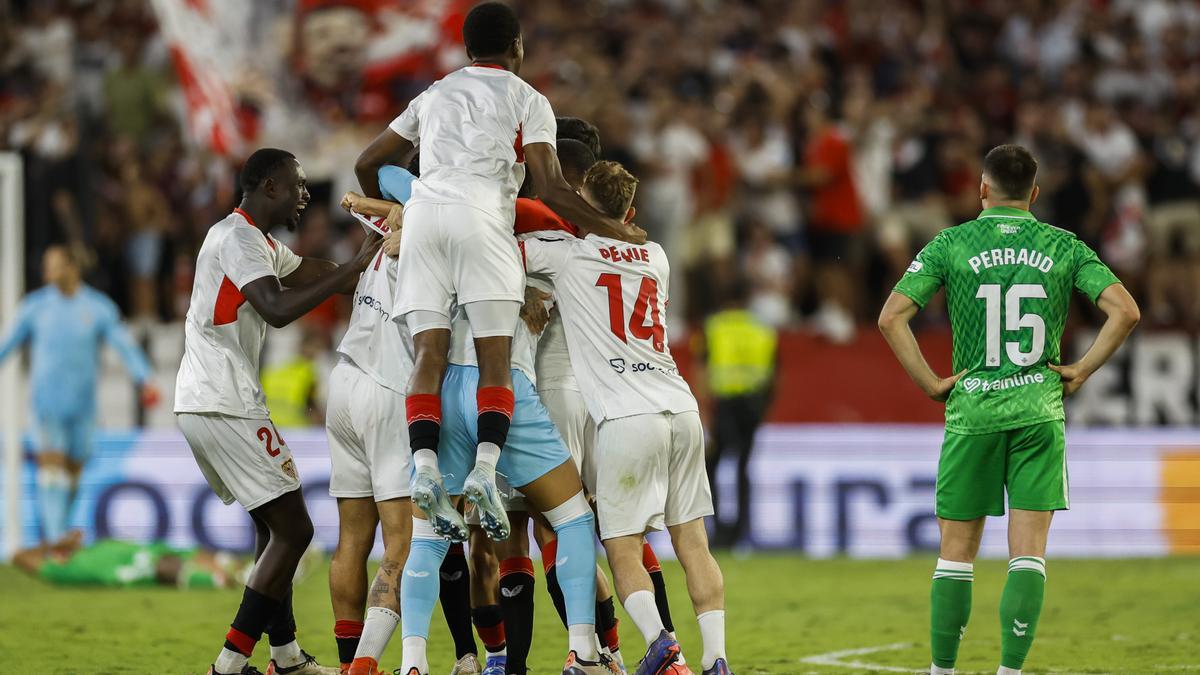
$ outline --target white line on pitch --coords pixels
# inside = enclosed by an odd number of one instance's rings
[[[802,663],[835,667],[906,673],[918,673],[923,671],[907,668],[866,663],[858,661],[847,661],[841,660],[847,657],[860,656],[882,652],[911,648],[915,644],[903,642],[877,646],[835,651],[802,658]]]
[[[928,671],[922,669],[916,670],[908,668],[868,663],[856,660],[848,661],[843,660],[844,658],[905,649],[916,646],[912,643],[905,643],[901,642],[875,646],[834,651],[802,658],[801,663],[842,668],[904,673],[924,673]],[[1155,671],[1195,671],[1200,672],[1200,665],[1155,665]],[[1085,675],[1073,673],[1067,672],[1057,672],[1056,675]],[[987,674],[991,671],[977,671],[981,674]],[[960,675],[969,675],[969,672],[964,672]]]

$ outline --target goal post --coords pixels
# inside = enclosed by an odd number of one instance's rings
[[[9,358],[0,367],[0,438],[3,454],[2,484],[3,496],[3,547],[0,551],[0,558],[8,562],[20,547],[22,527],[21,500],[22,454],[21,434],[25,398],[18,358]],[[0,328],[6,335],[11,328],[24,288],[24,211],[23,164],[19,154],[0,151]]]

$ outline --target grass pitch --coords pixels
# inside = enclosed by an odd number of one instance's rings
[[[891,561],[809,560],[785,555],[758,555],[747,558],[721,557],[727,587],[728,645],[733,668],[739,675],[825,673],[908,672],[928,666],[928,597],[932,558]],[[0,566],[0,673],[203,673],[216,655],[240,597],[240,591],[106,590],[53,588],[10,567]],[[1200,673],[1200,558],[1113,561],[1051,560],[1044,612],[1026,673]],[[998,600],[1006,571],[1005,560],[977,564],[973,616],[960,655],[959,672],[995,672],[999,650]],[[337,664],[325,570],[321,567],[297,587],[295,597],[300,643],[324,664]],[[533,673],[557,673],[564,656],[564,636],[539,574],[537,618],[531,666]],[[664,561],[678,632],[690,662],[697,667],[702,649],[679,567]],[[441,614],[435,614],[431,637],[432,672],[447,673],[453,657]],[[626,663],[631,666],[644,647],[630,620],[619,610]],[[399,666],[399,636],[388,648],[382,665],[389,669]],[[268,651],[264,640],[252,661],[265,670]]]

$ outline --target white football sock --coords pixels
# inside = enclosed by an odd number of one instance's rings
[[[931,664],[930,669],[930,675],[955,675],[955,668],[945,668],[939,667],[935,664]]]
[[[223,648],[213,665],[214,672],[224,674],[239,674],[248,661],[248,657],[236,651],[230,650],[227,648]]]
[[[426,638],[415,636],[403,638],[402,649],[402,665],[401,672],[407,675],[412,668],[416,668],[422,674],[428,673],[429,669],[426,652],[427,644]]]
[[[358,647],[355,654],[355,658],[370,657],[378,663],[400,620],[400,616],[395,612],[387,608],[372,606],[367,609],[366,616]]]
[[[484,470],[491,479],[495,480],[496,467],[501,451],[500,447],[493,443],[489,442],[482,442],[478,444],[477,449],[475,468]]]
[[[1009,668],[1002,666],[1000,666],[997,671],[997,675],[1021,675],[1022,670]]]
[[[485,652],[487,657],[500,656],[506,656],[507,652],[507,648],[506,646],[496,651],[491,651],[485,647]]]
[[[416,469],[428,467],[439,473],[440,471],[436,452],[430,449],[418,449],[413,454],[413,461]]]
[[[725,645],[725,610],[712,610],[698,615],[697,619],[699,624],[704,650],[701,663],[702,669],[706,670],[712,668],[717,658],[726,658]]]
[[[621,602],[623,606],[642,634],[647,645],[653,643],[665,628],[659,614],[653,591],[640,590],[632,593]]]
[[[287,668],[299,665],[305,660],[297,641],[294,640],[287,644],[280,646],[270,646],[270,655],[279,667]]]
[[[575,651],[579,659],[591,662],[598,661],[597,642],[594,624],[572,624],[568,626],[569,642],[569,650]]]

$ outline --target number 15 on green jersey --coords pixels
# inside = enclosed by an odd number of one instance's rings
[[[953,372],[967,371],[947,399],[946,430],[962,434],[982,434],[1064,419],[1061,379],[1045,365],[1060,362],[1060,344],[1073,289],[1079,289],[1094,303],[1104,289],[1120,281],[1086,244],[1069,232],[1038,221],[1028,211],[998,206],[983,211],[977,219],[944,230],[918,254],[894,289],[923,308],[941,287],[945,287],[953,340]]]

